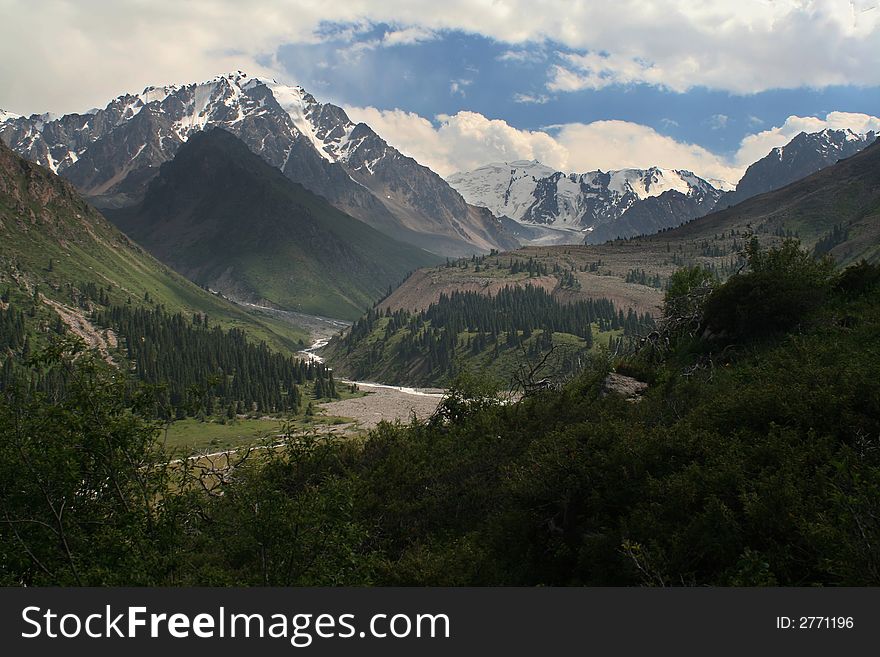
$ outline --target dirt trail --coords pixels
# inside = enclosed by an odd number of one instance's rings
[[[117,348],[118,342],[115,332],[110,329],[100,329],[94,326],[85,316],[82,311],[67,306],[44,296],[40,293],[40,300],[52,308],[59,316],[73,334],[84,340],[89,348],[98,350],[104,360],[111,364],[115,364],[110,354],[110,350]]]

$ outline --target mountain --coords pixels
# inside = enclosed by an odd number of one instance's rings
[[[653,319],[631,311],[622,315],[609,299],[572,302],[556,299],[541,287],[532,285],[511,285],[490,294],[480,291],[459,291],[443,296],[419,312],[400,311],[389,313],[380,308],[373,308],[344,335],[334,337],[321,352],[337,373],[354,380],[381,381],[398,385],[447,386],[462,372],[480,372],[481,376],[507,382],[514,380],[528,357],[537,360],[552,343],[559,348],[554,358],[547,360],[541,376],[571,374],[580,370],[591,351],[600,351],[622,335],[641,334],[654,327]]]
[[[678,240],[705,241],[730,230],[738,232],[750,230],[757,234],[777,237],[793,235],[820,253],[830,253],[839,264],[847,265],[864,258],[871,262],[880,261],[880,141],[876,141],[853,155],[779,189],[757,195],[736,205],[691,222],[667,233],[645,238],[645,242],[654,242],[671,237]]]
[[[305,90],[237,72],[197,84],[146,88],[142,93],[120,95],[104,108],[84,114],[20,116],[9,114],[0,117],[0,138],[21,155],[67,178],[99,207],[123,207],[139,202],[160,164],[171,159],[192,134],[219,126],[241,138],[249,148],[292,180],[327,198],[333,205],[394,238],[443,254],[462,255],[498,248],[513,248],[518,244],[489,212],[470,206],[437,175],[387,144],[365,124],[354,124],[340,107],[319,103]]]
[[[563,174],[535,161],[516,161],[509,163],[488,164],[473,171],[453,174],[447,181],[471,203],[486,207],[498,216],[506,216],[518,222],[531,232],[531,243],[563,244],[584,242],[597,243],[617,237],[628,237],[673,226],[709,212],[721,196],[726,184],[719,181],[709,182],[689,172],[657,168]]]
[[[70,184],[44,168],[27,161],[0,143],[0,289],[20,299],[37,299],[40,310],[35,316],[60,316],[85,338],[101,341],[90,328],[82,300],[85,289],[102,290],[108,301],[116,305],[132,304],[149,308],[161,303],[170,312],[207,314],[213,323],[244,329],[253,340],[265,340],[276,349],[292,352],[302,348],[305,332],[270,318],[253,315],[224,299],[203,290],[152,257],[92,208]]]
[[[842,159],[852,156],[874,141],[878,135],[872,131],[863,135],[857,134],[851,130],[836,130],[826,129],[815,133],[800,133],[784,146],[775,148],[766,156],[749,166],[734,190],[725,196],[719,203],[719,207],[729,207],[758,194],[778,189],[807,176]]]
[[[217,127],[192,135],[150,183],[143,201],[135,207],[106,212],[115,223],[162,261],[195,282],[243,302],[340,318],[356,318],[410,271],[440,259],[415,247],[391,239],[330,205],[327,201],[290,180],[251,151],[239,138]]]
[[[508,231],[530,244],[600,243],[612,239],[652,233],[681,224],[720,208],[729,207],[758,194],[778,189],[860,151],[877,137],[873,131],[861,136],[850,130],[825,130],[815,133],[801,133],[785,146],[773,149],[768,155],[750,166],[734,189],[724,181],[702,179],[689,172],[654,168],[566,175],[536,161],[519,161],[489,164],[472,171],[453,174],[447,180],[469,202],[489,209],[498,216],[511,218],[520,224],[521,231],[508,227]]]

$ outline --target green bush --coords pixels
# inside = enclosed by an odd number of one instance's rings
[[[802,250],[796,240],[785,240],[780,247],[762,251],[754,240],[747,251],[749,259],[749,271],[731,278],[708,297],[704,310],[704,326],[716,337],[730,341],[745,341],[788,330],[799,324],[825,301],[829,292],[833,263],[828,259],[814,259],[809,252]]]
[[[700,310],[706,297],[717,284],[717,279],[714,273],[699,265],[677,269],[670,277],[667,290],[664,299],[663,316],[668,317],[693,313]]]
[[[880,283],[880,265],[870,264],[863,259],[858,263],[846,268],[837,278],[835,282],[835,288],[844,294],[853,297],[865,294],[870,291],[877,288]]]

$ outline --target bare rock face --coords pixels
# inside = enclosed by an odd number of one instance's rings
[[[874,142],[878,135],[875,131],[864,134],[857,134],[850,130],[836,130],[826,129],[820,132],[812,133],[801,132],[783,147],[774,148],[768,155],[749,166],[733,192],[728,193],[717,204],[717,208],[729,207],[759,194],[779,189],[835,163],[839,160],[850,157]]]
[[[648,388],[648,384],[640,381],[634,378],[616,373],[609,373],[603,383],[602,397],[611,394],[618,394],[630,401],[636,402],[640,400],[642,393]]]

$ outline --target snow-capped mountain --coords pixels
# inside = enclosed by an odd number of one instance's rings
[[[565,174],[535,161],[516,161],[509,163],[488,164],[473,171],[453,174],[447,180],[470,203],[486,207],[499,216],[507,216],[542,235],[537,241],[561,243],[596,242],[619,236],[630,236],[675,225],[709,212],[726,189],[732,189],[731,185],[717,181],[713,184],[687,171],[652,168]],[[620,221],[629,213],[639,221]]]
[[[768,155],[749,166],[733,192],[726,195],[719,203],[719,207],[731,206],[758,194],[778,189],[809,175],[844,158],[850,157],[872,143],[879,136],[873,132],[859,134],[849,129],[839,130],[826,129],[815,133],[800,133],[784,146],[772,149]]]
[[[397,239],[446,255],[462,255],[494,248],[512,248],[518,245],[489,211],[468,205],[442,178],[395,150],[365,124],[354,124],[340,107],[320,103],[302,88],[237,72],[200,83],[146,88],[142,93],[121,95],[102,108],[84,114],[19,116],[5,113],[0,116],[0,138],[20,154],[68,178],[97,205],[121,207],[138,201],[161,164],[169,160],[192,133],[219,126],[240,138],[254,151],[292,180],[327,198],[333,205]]]

